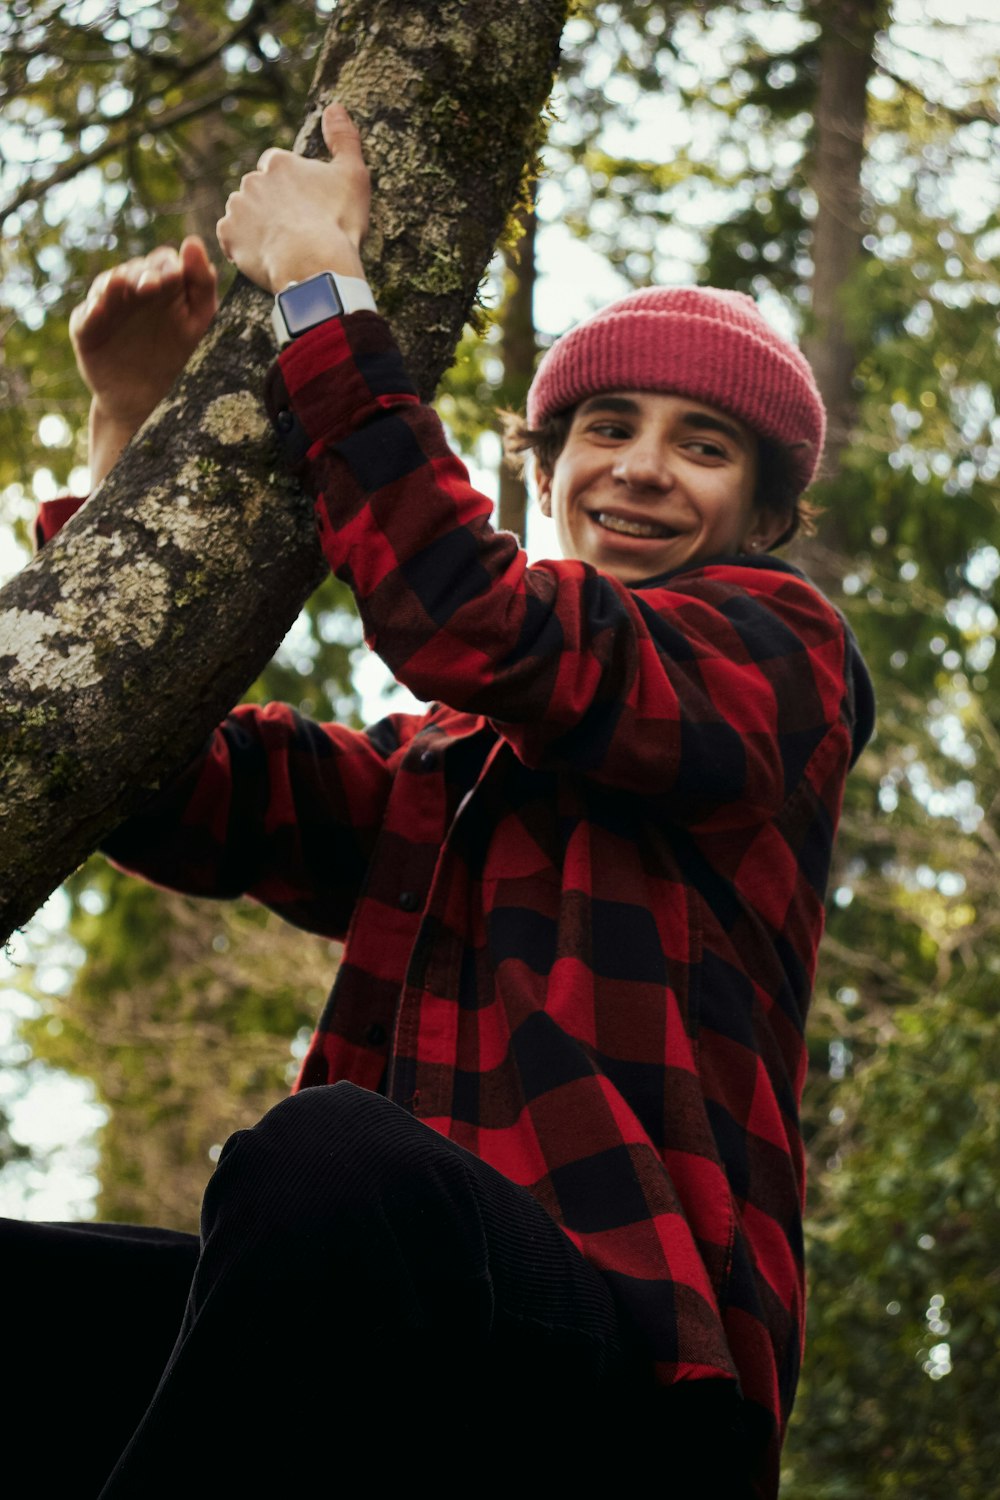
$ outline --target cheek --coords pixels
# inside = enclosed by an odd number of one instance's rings
[[[714,529],[735,535],[741,534],[752,526],[754,515],[752,500],[752,490],[742,485],[735,494],[731,487],[723,487],[714,498],[712,507],[714,514]]]

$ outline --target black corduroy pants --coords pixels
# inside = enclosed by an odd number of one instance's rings
[[[8,1433],[36,1469],[37,1493],[103,1500],[339,1492],[356,1466],[380,1481],[425,1481],[448,1490],[505,1478],[579,1481],[596,1464],[639,1479],[650,1456],[674,1454],[663,1475],[679,1475],[678,1437],[703,1473],[729,1446],[731,1405],[712,1404],[730,1389],[698,1391],[695,1407],[663,1407],[652,1391],[605,1282],[528,1193],[383,1098],[347,1084],[304,1090],[228,1141],[205,1196],[201,1237],[128,1226],[1,1224],[0,1235],[7,1299]],[[705,1494],[743,1495],[727,1484]],[[665,1495],[689,1493],[667,1481]]]

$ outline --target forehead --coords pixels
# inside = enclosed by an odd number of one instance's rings
[[[690,429],[706,429],[726,433],[746,448],[755,447],[755,436],[739,418],[718,408],[681,394],[614,389],[585,398],[574,411],[574,418],[582,418],[597,412],[605,411],[666,423],[677,422]]]

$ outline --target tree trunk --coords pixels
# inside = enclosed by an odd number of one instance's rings
[[[882,0],[830,0],[815,11],[823,30],[820,46],[820,75],[815,119],[816,139],[812,184],[819,202],[813,236],[812,320],[803,348],[812,366],[828,412],[828,430],[823,473],[827,478],[835,474],[854,423],[856,404],[853,379],[858,354],[845,322],[843,292],[858,267],[861,251],[861,178],[867,110],[867,85],[874,68],[873,50]]]
[[[815,145],[810,183],[819,203],[813,231],[812,316],[802,346],[814,372],[828,415],[827,438],[820,472],[820,502],[823,483],[835,480],[854,425],[857,399],[853,383],[858,353],[847,325],[843,301],[845,290],[857,271],[861,254],[861,183],[867,115],[867,84],[874,70],[874,47],[883,0],[831,0],[812,9],[822,29],[819,50],[820,68],[815,115]],[[796,540],[790,555],[831,598],[839,596],[847,544],[835,503],[825,509],[818,536]]]
[[[0,936],[6,938],[103,837],[196,748],[265,664],[323,572],[308,501],[282,473],[259,394],[274,352],[269,329],[270,298],[240,277],[179,381],[83,511],[0,594],[0,806],[6,831],[0,858]],[[332,96],[344,101],[361,130],[375,191],[366,262],[380,307],[391,319],[418,388],[429,397],[449,361],[486,265],[540,138],[539,116],[551,86],[566,0],[409,0],[342,0],[329,23],[297,149],[312,157],[323,152],[319,115]]]
[[[515,245],[505,253],[506,269],[505,299],[501,316],[503,376],[501,388],[503,403],[511,409],[522,411],[534,371],[538,345],[534,325],[534,293],[536,278],[535,242],[537,221],[533,208],[529,206],[519,211],[518,217],[523,233]],[[523,539],[526,527],[527,489],[523,478],[503,461],[500,470],[498,519],[500,527],[514,532]]]

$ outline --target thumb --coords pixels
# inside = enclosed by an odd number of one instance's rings
[[[205,244],[199,235],[190,235],[184,239],[180,247],[179,254],[186,278],[192,283],[200,287],[213,286],[216,279],[215,271],[209,258]]]
[[[325,107],[322,117],[322,130],[324,141],[333,159],[356,156],[359,162],[363,162],[359,131],[342,104],[335,102]]]
[[[182,243],[179,251],[185,277],[187,299],[190,306],[200,312],[209,307],[214,311],[216,300],[216,272],[209,259],[204,242],[198,235],[187,236]]]

